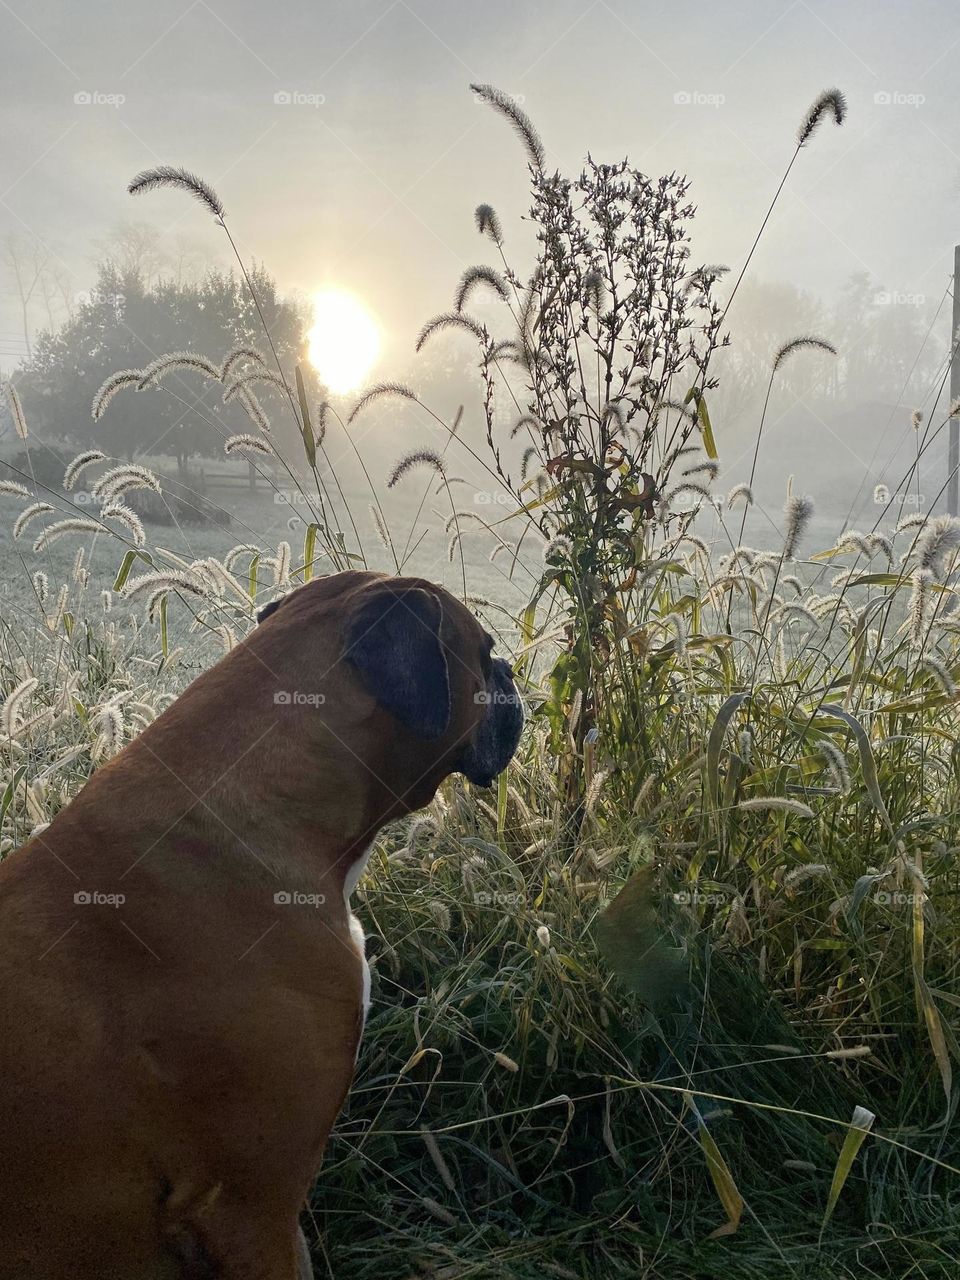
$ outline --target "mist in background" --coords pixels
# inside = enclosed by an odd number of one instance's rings
[[[149,281],[194,282],[232,266],[222,234],[204,209],[175,191],[133,201],[125,186],[137,171],[158,164],[185,165],[218,189],[242,255],[267,270],[293,306],[329,285],[357,294],[377,318],[383,346],[373,379],[403,379],[450,413],[463,402],[466,438],[481,428],[471,350],[455,335],[414,357],[415,336],[426,319],[449,308],[461,272],[491,258],[473,223],[477,204],[492,203],[503,222],[510,262],[523,276],[533,264],[525,158],[508,129],[468,90],[470,81],[490,82],[522,103],[544,137],[548,166],[575,176],[588,152],[597,160],[629,159],[650,175],[685,172],[697,207],[692,261],[727,264],[736,279],[789,158],[802,114],[820,91],[836,84],[849,100],[844,127],[823,129],[801,154],[727,320],[732,345],[713,364],[721,385],[711,404],[725,485],[746,479],[771,361],[779,345],[803,333],[825,338],[839,349],[836,361],[815,352],[798,355],[775,385],[757,479],[756,540],[773,538],[788,478],[816,497],[823,530],[875,519],[874,486],[895,485],[918,444],[912,413],[945,413],[953,244],[960,239],[960,135],[949,69],[960,46],[960,13],[947,3],[767,3],[646,5],[617,2],[472,5],[400,0],[344,5],[235,3],[30,5],[14,0],[1,6],[5,159],[0,187],[0,369],[18,380],[46,331],[56,331],[96,289],[98,262],[125,263]],[[414,408],[383,405],[356,434],[379,483],[401,452],[438,441],[436,427]],[[934,446],[916,503],[931,505],[945,478],[946,431]],[[483,481],[467,461],[458,470],[478,493]]]

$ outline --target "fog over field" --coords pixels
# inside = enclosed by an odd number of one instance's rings
[[[960,16],[946,3],[881,3],[652,6],[615,2],[469,6],[458,3],[253,4],[111,5],[97,1],[80,7],[5,5],[0,13],[4,58],[5,161],[0,208],[0,368],[13,375],[46,329],[60,325],[96,285],[95,265],[134,232],[139,264],[149,277],[199,278],[207,268],[235,266],[223,236],[201,209],[171,191],[134,202],[125,189],[135,172],[160,163],[184,165],[209,181],[221,196],[240,252],[275,276],[279,290],[306,303],[329,287],[354,294],[378,326],[379,354],[367,380],[400,379],[449,406],[465,403],[464,434],[480,439],[472,356],[460,335],[443,335],[418,359],[412,345],[423,322],[447,308],[463,269],[489,258],[474,225],[474,207],[489,201],[502,219],[510,262],[525,277],[533,264],[523,152],[467,86],[489,81],[522,105],[543,135],[547,165],[576,176],[586,156],[612,161],[625,155],[652,177],[678,170],[692,182],[693,260],[730,266],[719,293],[738,275],[793,150],[797,122],[818,91],[836,83],[850,103],[846,122],[803,150],[756,252],[727,324],[732,346],[717,357],[714,416],[724,484],[745,479],[769,362],[779,345],[804,332],[835,344],[838,359],[801,354],[773,396],[756,488],[771,520],[756,519],[759,542],[777,522],[788,478],[817,498],[825,536],[848,520],[873,523],[873,486],[894,483],[915,450],[911,411],[934,412],[949,341],[950,285],[960,192],[960,147],[950,66],[960,38]],[[405,449],[437,441],[433,424],[379,405],[362,424],[362,439],[378,480]],[[924,459],[931,501],[941,487],[946,448],[943,431]]]

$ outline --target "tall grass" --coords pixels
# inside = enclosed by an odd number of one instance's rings
[[[720,270],[689,263],[687,182],[593,162],[576,181],[545,174],[536,130],[512,101],[479,87],[525,143],[539,253],[531,272],[511,264],[501,219],[482,205],[476,223],[500,261],[465,273],[450,311],[426,323],[420,345],[446,329],[476,344],[485,445],[434,414],[440,445],[399,459],[393,479],[447,494],[454,552],[476,539],[508,573],[534,565],[536,586],[516,626],[515,663],[531,712],[519,755],[492,794],[451,778],[428,811],[383,833],[357,897],[372,951],[373,1001],[356,1083],[332,1140],[310,1212],[318,1273],[360,1277],[577,1277],[956,1276],[960,1224],[955,1086],[958,942],[957,564],[960,523],[931,515],[857,533],[806,556],[811,499],[790,491],[778,550],[743,545],[753,477],[734,477],[726,499],[716,491],[724,429],[709,418],[710,366],[725,309],[713,296]],[[117,539],[119,572],[103,597],[79,561],[61,583],[34,571],[32,615],[2,625],[3,851],[49,820],[92,770],[163,706],[177,685],[177,649],[199,639],[230,647],[252,624],[256,604],[317,572],[366,561],[359,529],[328,471],[302,549],[244,541],[223,557],[184,558],[157,547],[127,517],[101,509],[92,537]],[[341,427],[332,407],[310,410],[294,371],[270,369],[260,353],[208,353],[203,376],[223,380],[226,394],[254,395],[258,381],[281,379],[304,443],[305,461],[281,460],[298,485],[320,481],[321,422]],[[458,448],[514,503],[497,523],[457,509],[451,497]],[[11,504],[50,503],[22,524],[43,564],[53,527],[72,518],[67,495],[12,479]],[[82,465],[114,505],[145,475],[98,456]],[[374,493],[375,527],[399,569],[407,553]],[[412,389],[387,382],[363,396],[353,415]],[[825,112],[843,118],[829,94],[805,118],[801,145]],[[479,289],[492,297],[499,322],[467,313]],[[160,363],[114,389],[124,395],[176,365]],[[899,491],[907,492],[935,429],[926,433]],[[803,338],[771,355],[771,378],[793,348],[827,341]],[[180,180],[223,221],[216,193]],[[720,532],[710,545],[700,536],[706,512]],[[253,439],[277,447],[252,411]]]

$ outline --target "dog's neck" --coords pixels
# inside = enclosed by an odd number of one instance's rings
[[[217,666],[198,678],[155,722],[98,772],[63,814],[64,824],[85,823],[110,831],[110,848],[129,848],[133,859],[149,847],[150,864],[175,866],[194,847],[229,861],[237,875],[275,878],[324,893],[339,892],[359,875],[358,867],[380,827],[428,802],[447,769],[436,767],[397,743],[392,719],[359,690],[338,694],[336,682],[329,682],[323,707],[277,703],[257,657],[242,645]],[[250,689],[256,701],[246,702],[237,696],[237,688]]]
[[[331,752],[309,737],[317,728],[309,713],[285,709],[266,720],[248,715],[241,706],[203,705],[205,691],[198,682],[94,777],[63,814],[66,826],[78,822],[110,827],[110,847],[129,850],[130,862],[144,853],[157,872],[175,868],[195,848],[214,853],[236,876],[336,896],[352,893],[378,829],[412,808],[381,779],[387,771],[383,762],[393,745],[365,729],[352,735],[351,750]],[[180,718],[189,715],[190,732],[185,732]],[[299,714],[307,720],[295,725],[291,718]],[[145,795],[143,777],[151,778]]]

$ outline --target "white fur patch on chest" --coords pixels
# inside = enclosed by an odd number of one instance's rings
[[[365,933],[359,920],[350,910],[350,900],[369,858],[372,848],[372,843],[356,860],[348,870],[344,882],[344,899],[347,912],[351,938],[360,956],[363,980],[362,1005],[361,1038],[364,1029],[370,1005],[371,976],[365,953]]]

